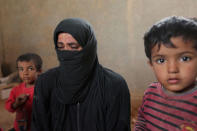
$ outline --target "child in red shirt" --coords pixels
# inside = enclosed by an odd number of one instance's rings
[[[5,104],[5,108],[10,112],[16,112],[16,117],[14,123],[14,129],[17,131],[30,131],[31,116],[33,99],[34,89],[34,85],[37,78],[40,74],[42,70],[41,71],[42,65],[42,60],[40,56],[36,54],[32,53],[26,53],[28,54],[24,54],[18,57],[16,61],[17,65],[18,72],[19,76],[22,81],[22,83],[15,87],[11,90],[10,95]]]

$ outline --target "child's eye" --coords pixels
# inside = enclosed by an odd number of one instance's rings
[[[158,58],[160,59],[156,59],[156,63],[160,64],[165,62],[165,59],[163,58]]]
[[[28,67],[29,72],[30,71],[33,71],[35,69],[32,67]]]
[[[182,61],[190,61],[191,59],[191,57],[185,56],[184,56],[179,59]]]
[[[17,67],[18,71],[23,71],[23,68],[19,67],[18,68]]]

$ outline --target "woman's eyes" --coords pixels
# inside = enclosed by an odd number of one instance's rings
[[[62,49],[66,50],[70,50],[71,49],[76,50],[80,48],[80,45],[77,43],[67,43],[65,44],[61,42],[58,42],[57,44],[57,48],[61,50],[64,50]]]
[[[57,48],[59,49],[64,48],[64,44],[60,42],[57,43]]]
[[[69,43],[68,46],[69,44],[70,48],[75,49],[77,49],[81,46],[79,44],[75,43]]]

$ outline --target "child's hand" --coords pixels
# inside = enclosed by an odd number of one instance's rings
[[[23,94],[19,95],[16,99],[16,101],[15,101],[17,105],[21,105],[25,103],[29,96],[29,94]]]
[[[16,99],[17,100],[13,103],[12,107],[15,109],[23,104],[28,100],[29,96],[29,94],[23,94],[19,95]]]

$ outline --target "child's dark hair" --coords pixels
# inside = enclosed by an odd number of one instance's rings
[[[40,56],[34,53],[25,53],[27,54],[23,54],[18,57],[16,61],[16,65],[20,60],[21,62],[25,61],[30,62],[28,61],[33,61],[35,65],[37,71],[41,71],[42,67],[42,60]]]
[[[173,37],[182,37],[184,41],[190,40],[193,42],[194,46],[194,47],[197,51],[197,23],[193,20],[182,17],[174,16],[170,17],[168,17],[163,19],[157,23],[155,24],[145,33],[144,38],[144,43],[146,56],[151,60],[151,51],[154,46],[158,44],[158,45],[160,49],[161,44],[162,44],[167,47],[177,48],[173,45],[173,44],[170,39]]]

